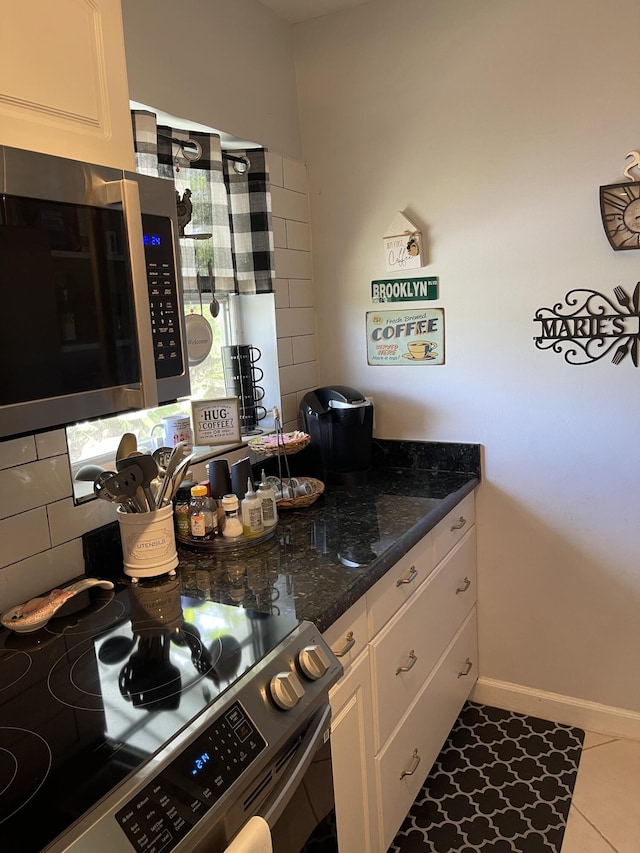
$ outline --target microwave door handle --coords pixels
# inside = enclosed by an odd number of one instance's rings
[[[272,829],[290,801],[312,762],[319,748],[324,742],[326,732],[331,720],[331,707],[327,704],[319,714],[317,720],[305,734],[301,743],[298,748],[298,754],[294,760],[295,764],[289,766],[281,786],[274,791],[260,810],[260,814]]]
[[[131,263],[136,334],[137,338],[141,385],[141,404],[138,408],[152,408],[158,406],[159,401],[157,387],[146,265],[143,237],[142,218],[138,186],[135,181],[125,179],[104,184],[105,204],[122,203]]]

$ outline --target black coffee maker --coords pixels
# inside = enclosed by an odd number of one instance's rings
[[[371,467],[372,453],[373,404],[354,388],[342,385],[321,387],[307,393],[301,401],[300,412],[303,428],[311,437],[308,453],[309,464],[313,470],[308,473],[327,483],[355,485],[367,482]]]

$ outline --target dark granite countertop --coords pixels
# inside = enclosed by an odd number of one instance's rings
[[[179,545],[179,572],[185,594],[266,612],[280,613],[311,621],[323,632],[353,604],[464,497],[476,488],[480,480],[480,446],[471,444],[431,443],[380,440],[376,442],[374,469],[367,484],[354,487],[330,486],[312,506],[294,510],[282,510],[275,534],[267,541],[234,553],[216,553]]]

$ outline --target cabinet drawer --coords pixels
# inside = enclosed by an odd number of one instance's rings
[[[436,525],[432,532],[435,564],[437,565],[450,550],[468,531],[474,524],[475,519],[474,492],[468,495]]]
[[[393,615],[413,596],[432,571],[435,565],[433,557],[432,537],[430,532],[399,560],[366,594],[369,614],[369,634],[372,638],[379,632]]]
[[[339,660],[345,669],[356,659],[362,650],[366,648],[368,640],[366,597],[363,596],[324,632],[323,637]]]
[[[477,678],[477,657],[476,614],[474,608],[447,650],[444,656],[387,746],[375,759],[378,808],[382,843],[381,850],[387,850],[422,786]]]
[[[374,694],[374,728],[376,749],[380,749],[404,713],[420,690],[445,649],[475,603],[476,595],[476,538],[474,526],[419,589],[408,605],[401,609],[369,646]]]

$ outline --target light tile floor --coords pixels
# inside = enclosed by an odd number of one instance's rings
[[[620,739],[605,735],[587,732],[584,743],[567,826],[562,846],[561,853],[640,853],[640,742]]]

